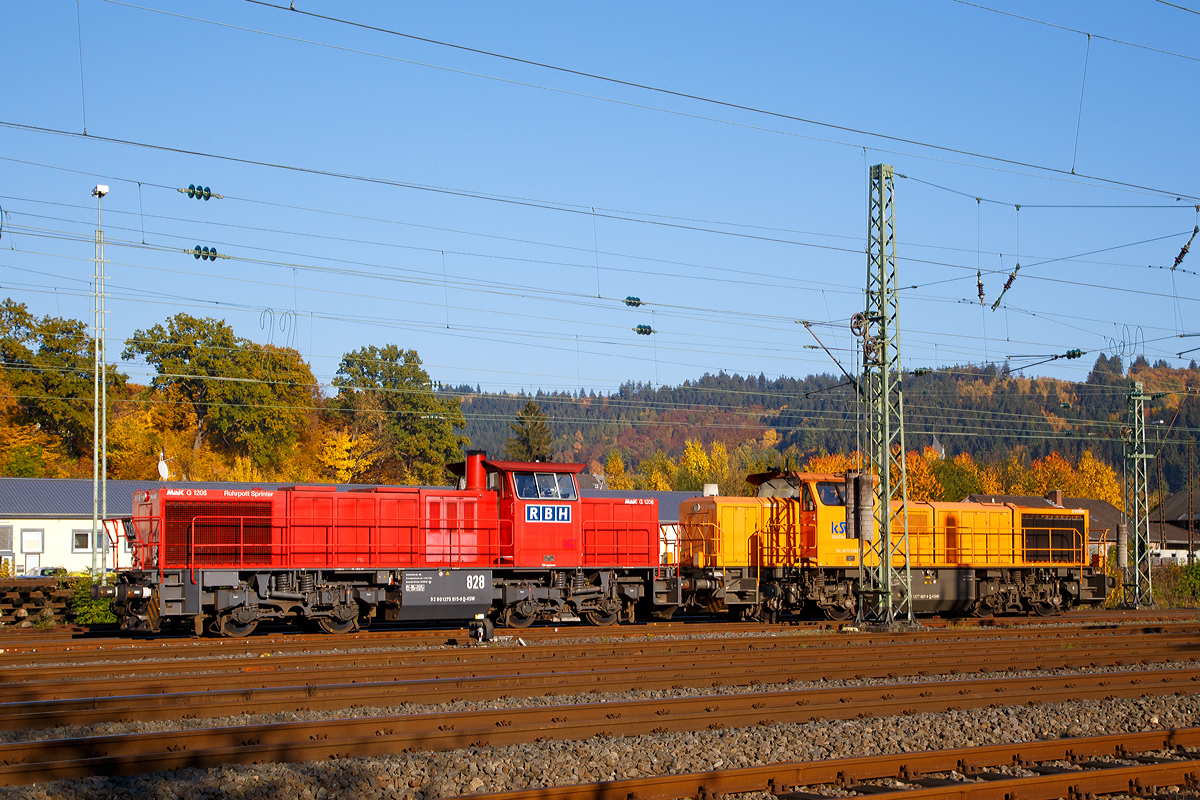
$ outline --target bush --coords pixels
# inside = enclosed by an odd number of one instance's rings
[[[71,584],[72,594],[70,604],[70,614],[74,623],[84,625],[111,623],[117,622],[117,616],[112,612],[111,599],[91,600],[91,588],[93,584],[93,578],[89,575],[73,579]]]
[[[1185,565],[1169,564],[1153,569],[1151,576],[1153,599],[1158,608],[1192,608],[1200,605],[1200,561]]]

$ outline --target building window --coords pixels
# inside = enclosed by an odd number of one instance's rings
[[[22,552],[28,554],[44,552],[44,529],[21,529]]]
[[[11,553],[13,550],[13,530],[12,526],[0,526],[0,553]]]
[[[72,530],[72,551],[76,553],[87,552],[91,552],[89,541],[91,530]],[[98,531],[96,534],[96,540],[97,548],[103,551],[105,547],[104,534]]]

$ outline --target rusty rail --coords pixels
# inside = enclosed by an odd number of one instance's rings
[[[471,746],[502,745],[545,739],[578,740],[598,736],[617,736],[811,722],[818,719],[858,718],[944,711],[965,708],[1194,692],[1200,679],[1199,670],[1172,670],[1159,673],[1128,673],[900,684],[521,708],[299,722],[0,744],[0,785],[14,785],[87,775],[123,775],[187,767],[211,767],[227,763],[321,760],[350,756],[375,756],[406,750],[448,750]]]
[[[808,762],[792,762],[711,772],[657,776],[596,783],[471,795],[472,800],[567,800],[586,796],[590,800],[667,800],[681,797],[718,798],[726,794],[770,791],[782,800],[813,800],[821,795],[793,789],[824,784],[894,797],[898,800],[1049,800],[1115,793],[1142,796],[1158,794],[1152,787],[1179,786],[1195,791],[1197,763],[1186,749],[1200,745],[1200,727],[1171,730],[1054,740],[981,747]],[[1004,776],[986,769],[1012,764],[1033,766],[1051,761],[1068,761],[1080,769],[1049,767],[1035,777]],[[988,776],[979,782],[924,778],[926,774],[954,772]],[[864,786],[863,781],[897,779],[913,788],[886,790],[883,786]],[[1111,766],[1091,759],[1108,756],[1141,763]],[[1139,754],[1174,750],[1174,759],[1160,759]]]

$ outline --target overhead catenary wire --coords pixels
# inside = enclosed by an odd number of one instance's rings
[[[862,135],[874,137],[894,142],[929,148],[934,150],[1057,174],[1074,176],[1075,173],[1051,167],[877,132],[865,130],[735,102],[723,100],[569,68],[407,33],[332,16],[266,2],[262,0],[245,0],[250,3],[289,13],[296,13],[334,23],[360,28],[458,50],[571,75],[730,109]],[[1083,176],[1106,183],[1177,196],[1185,196],[1178,192],[1163,191],[1125,182],[1090,176]],[[132,5],[114,0],[105,0],[120,5]]]
[[[281,266],[288,269],[294,269],[298,266],[305,269],[309,268],[311,265],[300,265],[293,262],[278,262],[261,259],[241,259],[258,263],[264,263],[275,266]],[[164,270],[161,268],[147,267],[143,267],[139,265],[129,265],[134,267],[171,272],[173,270]],[[242,278],[226,277],[227,280],[236,280],[243,281],[247,279]],[[391,280],[387,276],[367,275],[367,277],[380,277]],[[408,298],[404,298],[400,302],[417,302]],[[334,274],[343,274],[344,270],[334,270]],[[120,240],[113,240],[115,244],[127,243]],[[345,293],[338,290],[331,290],[335,293],[343,294]],[[479,310],[467,307],[463,307],[463,310]],[[189,270],[186,274],[194,274],[194,271]],[[432,281],[426,281],[427,285],[432,285]],[[691,311],[701,310],[693,307]],[[779,316],[774,318],[776,321],[780,320]],[[735,322],[731,324],[745,324],[743,323]],[[319,272],[324,270],[317,268]],[[957,335],[955,334],[943,334],[946,335]],[[464,288],[468,288],[464,283]]]
[[[1034,312],[1033,316],[1038,316],[1038,314]],[[226,303],[224,305],[228,306],[231,304]],[[951,334],[949,335],[953,335],[955,334]],[[136,266],[138,265],[133,265]],[[219,303],[218,305],[220,305]]]
[[[997,9],[965,0],[952,0],[952,2],[1001,15],[1089,37],[1093,37],[1116,44],[1144,50],[1199,63],[1200,57],[1193,56],[1102,35],[1046,21],[1023,15]]]

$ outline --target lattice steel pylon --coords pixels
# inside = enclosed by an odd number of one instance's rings
[[[889,625],[903,619],[913,624],[908,537],[907,493],[898,310],[893,166],[880,164],[870,168],[870,209],[868,221],[867,308],[862,322],[863,370],[861,401],[866,421],[870,470],[877,478],[874,501],[875,531],[860,531],[862,551],[858,621]],[[902,511],[893,518],[891,507],[891,500],[903,500]]]
[[[1145,421],[1145,395],[1142,382],[1133,382],[1128,395],[1129,425],[1126,430],[1124,453],[1126,461],[1125,513],[1130,532],[1128,561],[1129,567],[1123,577],[1126,603],[1136,608],[1152,604],[1150,561],[1149,504],[1147,461],[1155,456],[1147,452]]]

